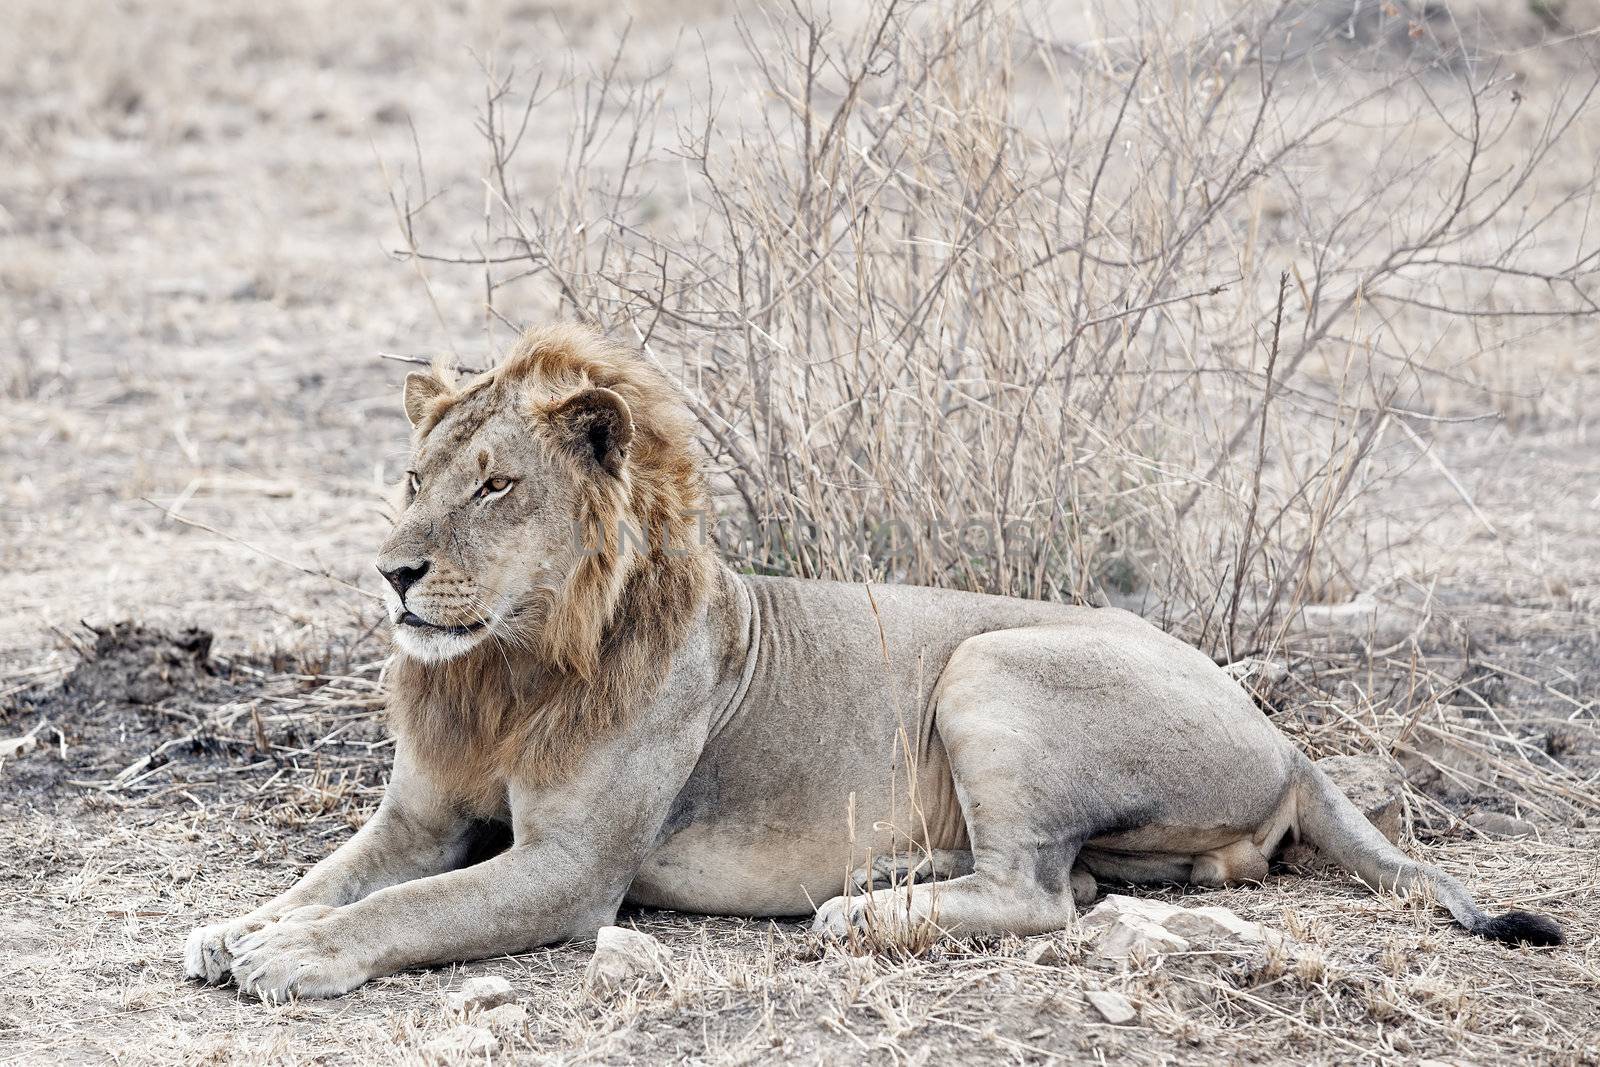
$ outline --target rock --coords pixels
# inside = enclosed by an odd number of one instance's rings
[[[1241,682],[1256,679],[1272,684],[1285,680],[1289,672],[1286,665],[1278,661],[1252,657],[1249,657],[1224,665],[1223,669]]]
[[[1122,1025],[1134,1021],[1137,1017],[1137,1011],[1126,996],[1112,991],[1090,991],[1085,994],[1088,1002],[1106,1022],[1116,1025]]]
[[[1270,698],[1277,687],[1283,684],[1289,678],[1289,669],[1283,662],[1256,658],[1246,658],[1225,665],[1223,669],[1237,680],[1243,687],[1263,700]]]
[[[1175,913],[1160,925],[1168,931],[1186,939],[1240,940],[1259,943],[1268,939],[1260,924],[1246,920],[1230,910],[1219,906],[1208,906],[1194,909],[1174,909]]]
[[[433,1058],[483,1057],[498,1051],[500,1044],[499,1040],[490,1030],[474,1025],[461,1025],[453,1028],[427,1042],[423,1050]]]
[[[1391,761],[1377,757],[1336,755],[1317,760],[1316,764],[1390,842],[1398,839],[1401,827],[1403,778],[1397,766]]]
[[[1254,944],[1280,944],[1288,942],[1286,935],[1243,918],[1226,908],[1215,906],[1188,908],[1161,901],[1111,894],[1081,919],[1084,930],[1097,938],[1096,952],[1102,957],[1114,959],[1132,956],[1186,950],[1192,941],[1239,942]]]
[[[521,1004],[507,1003],[490,1009],[476,1016],[476,1022],[495,1031],[514,1031],[522,1029],[527,1024],[529,1017],[528,1009]]]
[[[1531,823],[1505,814],[1489,812],[1477,812],[1467,817],[1468,825],[1489,836],[1501,838],[1518,838],[1535,836],[1538,827]]]
[[[1316,765],[1388,840],[1397,841],[1401,829],[1403,806],[1403,775],[1392,761],[1376,757],[1335,755],[1316,760]],[[1307,842],[1301,841],[1284,848],[1280,856],[1283,861],[1302,867],[1318,867],[1326,862],[1319,852]]]
[[[458,1012],[484,1011],[508,1004],[515,999],[515,993],[509,981],[499,976],[481,976],[466,979],[459,989],[449,994],[447,1000],[449,1007]]]
[[[634,982],[660,982],[666,979],[672,967],[671,955],[665,947],[653,937],[635,930],[612,926],[603,928],[598,932],[595,951],[586,970],[585,983],[590,992],[601,993],[614,992]]]
[[[1096,947],[1097,955],[1107,959],[1126,959],[1134,957],[1147,957],[1169,952],[1186,951],[1189,947],[1188,941],[1153,922],[1133,916],[1122,916],[1106,927],[1099,937]]]
[[[1152,899],[1134,897],[1118,894],[1108,894],[1092,909],[1083,916],[1081,923],[1085,930],[1092,931],[1108,927],[1123,918],[1139,919],[1160,925],[1174,913],[1181,910],[1177,905]]]
[[[1062,964],[1068,961],[1060,945],[1053,940],[1048,939],[1028,945],[1023,954],[1023,959],[1029,963],[1048,966]]]
[[[0,739],[0,760],[28,753],[37,747],[37,738],[31,733],[12,738]]]

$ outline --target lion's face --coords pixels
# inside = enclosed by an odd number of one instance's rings
[[[485,640],[524,641],[541,625],[557,593],[586,555],[580,519],[585,494],[603,490],[605,479],[619,479],[631,424],[626,404],[608,389],[587,389],[566,398],[543,396],[526,384],[482,381],[456,397],[433,376],[414,374],[407,379],[405,405],[421,434],[408,469],[404,508],[376,563],[386,580],[385,601],[400,651],[425,662],[440,662],[460,656]]]

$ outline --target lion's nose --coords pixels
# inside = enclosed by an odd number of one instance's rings
[[[378,569],[385,579],[402,598],[411,586],[428,572],[431,563],[424,560],[419,562],[388,568],[378,565]]]

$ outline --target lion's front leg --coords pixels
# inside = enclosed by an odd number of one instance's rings
[[[184,947],[185,972],[189,977],[215,984],[228,980],[239,942],[300,909],[319,908],[326,910],[361,899],[384,887],[448,870],[460,862],[470,844],[472,824],[453,810],[426,780],[414,774],[404,756],[397,757],[394,778],[379,809],[354,837],[312,868],[291,889],[244,916],[200,927],[191,932]]]
[[[668,813],[703,750],[709,714],[693,676],[662,687],[672,695],[638,710],[625,725],[591,742],[567,773],[553,782],[509,780],[506,799],[515,841],[511,848],[478,864],[394,884],[336,908],[298,910],[263,928],[237,936],[231,944],[232,972],[242,991],[270,1000],[335,996],[375,977],[419,966],[498,956],[560,941],[591,936],[612,921],[645,856],[659,840]]]
[[[317,865],[291,889],[244,916],[196,928],[185,943],[185,975],[213,984],[227,981],[241,939],[308,909],[330,909],[361,898],[383,887],[448,869],[457,857],[457,834],[428,832],[400,823],[381,809],[357,835]]]
[[[686,780],[698,748],[687,743],[661,744],[645,719],[639,734],[619,733],[596,743],[570,777],[552,786],[509,788],[516,843],[503,853],[475,865],[390,886],[342,907],[296,912],[235,940],[232,972],[242,991],[267,1000],[336,996],[372,978],[413,967],[505,955],[561,941],[591,936],[611,922],[647,851],[658,838],[668,807]],[[638,783],[636,788],[616,789],[617,782]]]
[[[595,856],[579,857],[566,847],[543,843],[518,847],[469,868],[393,886],[345,907],[299,909],[256,931],[239,937],[233,946],[232,973],[241,991],[272,1002],[337,996],[375,977],[422,965],[495,956],[592,934],[614,918],[631,871],[600,868]]]

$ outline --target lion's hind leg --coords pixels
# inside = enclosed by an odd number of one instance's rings
[[[832,899],[820,908],[814,926],[819,932],[841,934],[853,926],[930,922],[951,934],[1039,933],[1068,926],[1075,916],[1075,896],[1091,901],[1096,890],[1091,873],[1075,864],[1081,844],[1123,813],[1104,811],[1104,802],[1083,796],[1085,774],[1073,762],[1074,749],[1052,737],[1060,721],[1061,692],[1037,690],[1036,673],[990,653],[997,645],[1012,655],[1037,630],[1008,631],[1003,643],[991,642],[988,634],[965,642],[951,658],[934,697],[935,725],[949,758],[953,781],[971,843],[970,872],[946,881],[881,888],[867,894]]]

